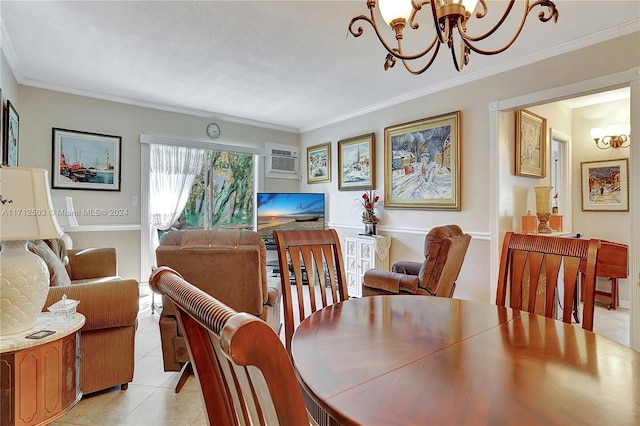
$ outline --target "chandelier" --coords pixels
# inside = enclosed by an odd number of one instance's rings
[[[516,0],[510,0],[505,10],[493,27],[479,35],[471,35],[467,33],[467,26],[478,3],[481,5],[481,10],[474,15],[477,20],[484,18],[488,13],[487,0],[366,0],[370,16],[362,15],[354,17],[350,22],[349,31],[353,36],[358,37],[364,33],[362,26],[354,26],[359,21],[366,21],[372,26],[378,38],[388,53],[384,65],[385,71],[395,65],[397,59],[401,60],[406,69],[413,74],[421,74],[432,64],[441,46],[446,44],[451,53],[456,70],[460,71],[468,63],[471,51],[484,55],[493,55],[503,52],[511,46],[519,35],[530,12],[537,6],[548,8],[539,12],[539,21],[546,22],[552,19],[557,22],[558,12],[554,3],[548,0],[538,0],[531,3],[527,0],[523,1],[524,5],[522,17],[514,35],[506,45],[494,50],[484,50],[475,45],[492,35],[504,22],[511,11]],[[403,31],[405,26],[416,31],[420,25],[415,18],[425,5],[430,10],[435,34],[424,50],[414,53],[404,53],[403,48]],[[375,12],[376,6],[379,7],[382,18],[395,31],[396,46],[392,47],[381,34],[376,21]],[[421,68],[413,69],[410,62],[426,56],[426,64]]]

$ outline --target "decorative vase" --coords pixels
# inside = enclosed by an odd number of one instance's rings
[[[365,226],[365,230],[364,235],[376,235],[377,233],[377,226],[376,222],[370,221],[364,221]]]
[[[534,187],[536,198],[536,213],[539,222],[538,229],[538,233],[545,234],[552,233],[552,230],[548,224],[551,213],[551,201],[550,197],[552,186],[541,186],[539,187]]]

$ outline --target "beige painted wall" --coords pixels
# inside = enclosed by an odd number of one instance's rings
[[[452,223],[458,224],[473,237],[458,283],[455,297],[490,302],[496,299],[490,288],[490,215],[492,210],[489,204],[490,178],[489,112],[491,102],[518,97],[633,68],[640,65],[640,57],[626,53],[640,50],[640,36],[636,33],[527,66],[419,98],[356,118],[330,125],[304,133],[301,139],[301,149],[331,140],[332,145],[332,182],[310,185],[302,182],[301,191],[321,190],[329,193],[328,220],[342,234],[360,232],[362,228],[355,199],[360,192],[337,190],[337,142],[342,139],[371,132],[376,134],[376,158],[377,191],[382,192],[384,185],[384,127],[458,110],[462,111],[462,210],[458,212],[415,210],[380,209],[381,233],[394,236],[390,255],[392,263],[402,259],[419,260],[423,258],[423,233],[434,226]],[[501,235],[506,230],[519,230],[520,210],[516,211],[515,205],[520,203],[524,189],[534,185],[537,180],[513,176],[514,125],[513,112],[501,114],[500,144],[498,151],[499,177],[499,224]],[[551,124],[569,135],[572,129],[563,112],[556,123],[555,113]],[[424,75],[414,77],[419,88],[421,78],[428,78],[428,70]],[[405,72],[401,68],[387,72]]]
[[[18,95],[18,84],[4,54],[4,52],[0,51],[0,87],[2,90],[2,112],[4,112],[6,105],[6,99],[10,100],[20,115],[20,105]]]
[[[589,133],[590,128],[599,126],[606,128],[608,124],[629,123],[630,117],[630,103],[628,99],[609,103],[581,108],[573,110],[573,133],[574,137],[573,162],[573,221],[575,232],[581,232],[587,237],[613,241],[629,245],[632,239],[631,230],[631,214],[627,212],[598,212],[582,211],[581,163],[587,161],[601,161],[624,158],[628,160],[630,151],[622,148],[602,150],[596,147]],[[619,284],[619,294],[620,300],[624,305],[630,301],[630,284],[628,279],[620,279]],[[607,279],[598,279],[598,288],[608,289],[609,285]],[[637,191],[637,183],[629,186]]]
[[[108,217],[81,215],[77,218],[80,225],[105,226],[123,224],[140,225],[140,175],[141,161],[139,136],[143,134],[172,137],[180,139],[207,141],[206,126],[214,119],[151,109],[20,85],[18,89],[21,104],[20,141],[20,166],[52,169],[52,127],[122,136],[122,173],[121,192],[52,189],[52,197],[72,196],[75,210],[82,213],[83,209],[127,209],[128,215]],[[140,231],[119,231],[73,232],[74,248],[84,248],[94,246],[113,246],[117,248],[120,273],[124,276],[146,281],[148,277],[140,277]],[[269,142],[298,145],[298,135],[293,133],[216,120],[222,128],[222,136],[214,142],[263,148],[265,143]],[[265,179],[263,188],[267,191],[286,190],[297,191],[298,181],[285,179]],[[132,205],[132,196],[138,197],[138,205]]]

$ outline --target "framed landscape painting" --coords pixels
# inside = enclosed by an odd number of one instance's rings
[[[375,133],[367,134],[343,140],[338,142],[338,167],[339,179],[338,186],[339,190],[350,190],[375,189]]]
[[[521,176],[544,178],[546,174],[546,156],[547,134],[547,119],[526,110],[517,110],[515,113],[516,117],[515,152],[515,174]]]
[[[628,166],[628,159],[613,159],[615,160],[581,162],[581,177],[582,211],[629,211],[629,189]]]
[[[52,189],[72,189],[91,190],[120,191],[121,173],[121,153],[122,137],[109,135],[57,128],[53,128],[52,136],[53,142],[52,173]]]
[[[433,210],[461,210],[460,164],[461,152],[460,123],[461,112],[457,111],[441,115],[385,128],[384,132],[385,136],[385,189],[384,206],[392,208],[411,208]]]
[[[331,142],[313,146],[307,148],[307,183],[316,183],[329,182],[331,177]]]

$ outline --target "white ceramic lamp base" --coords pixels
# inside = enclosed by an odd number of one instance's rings
[[[27,250],[27,241],[3,241],[0,256],[0,335],[19,333],[35,327],[37,318],[45,303],[48,294],[49,284],[49,273],[45,262],[38,256]]]

